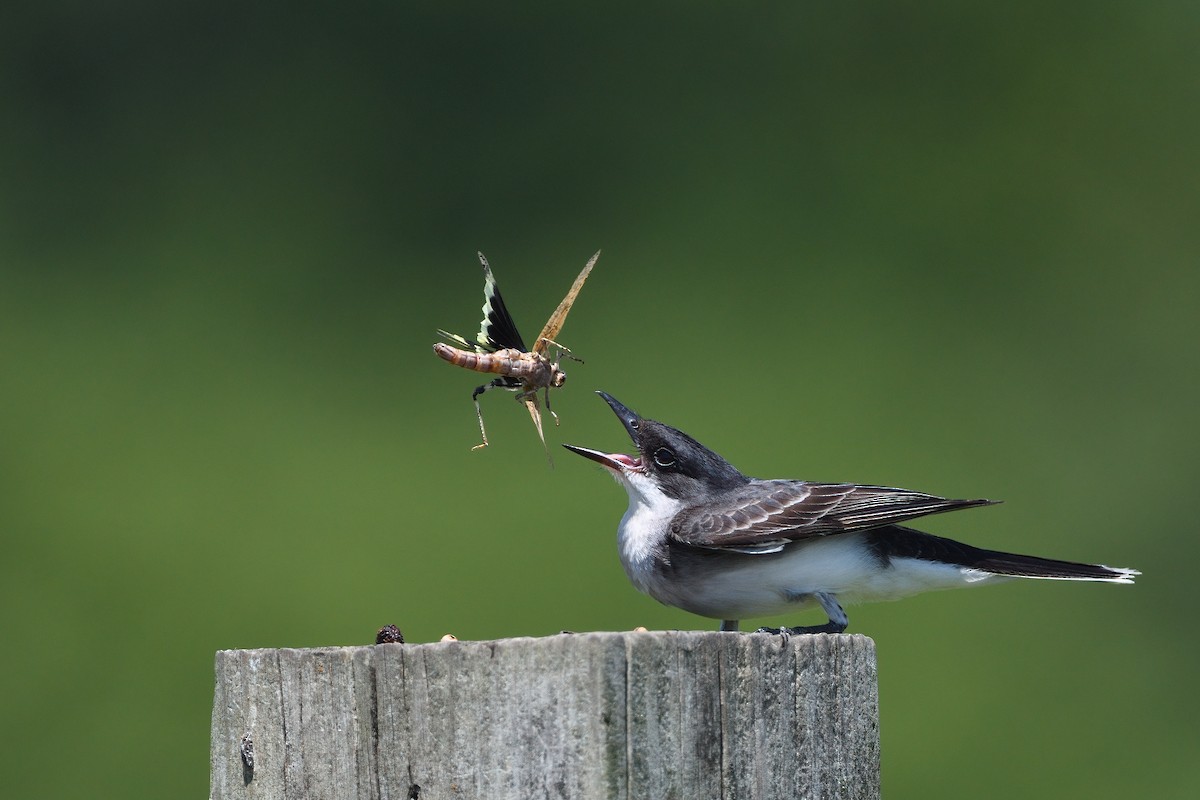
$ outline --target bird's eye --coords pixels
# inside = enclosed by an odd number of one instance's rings
[[[631,428],[637,430],[639,426],[637,418],[631,418],[628,423]]]
[[[668,448],[659,448],[653,453],[653,458],[656,464],[661,467],[670,467],[676,463],[674,454]]]

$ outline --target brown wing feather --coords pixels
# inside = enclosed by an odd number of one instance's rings
[[[769,545],[881,526],[936,513],[992,503],[988,500],[956,500],[898,488],[844,484],[822,484],[797,481],[755,481],[730,493],[716,502],[681,512],[672,524],[672,533],[680,541],[701,547],[761,548]]]
[[[591,257],[577,277],[567,294],[547,321],[533,346],[533,352],[544,355],[548,347],[547,339],[552,340],[556,339],[577,296],[600,254],[599,251]]]

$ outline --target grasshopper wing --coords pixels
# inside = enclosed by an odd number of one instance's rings
[[[535,342],[534,352],[544,356],[550,342],[556,339],[575,300],[589,274],[601,254],[598,250],[589,260],[576,279],[567,294],[550,317]]]
[[[528,352],[520,334],[505,305],[489,265],[481,251],[478,255],[485,275],[485,300],[482,308],[483,314],[478,340],[479,345],[489,351],[511,348],[523,352]]]

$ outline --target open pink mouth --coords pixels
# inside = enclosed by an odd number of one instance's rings
[[[619,453],[610,454],[595,450],[571,445],[563,445],[569,450],[597,462],[604,466],[617,472],[632,471],[641,472],[643,469],[641,459]]]

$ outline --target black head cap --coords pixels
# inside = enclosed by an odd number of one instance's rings
[[[642,469],[655,480],[667,495],[679,499],[693,498],[745,484],[750,480],[723,458],[681,431],[659,422],[640,417],[607,393],[599,392],[621,420],[639,452]]]

